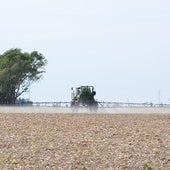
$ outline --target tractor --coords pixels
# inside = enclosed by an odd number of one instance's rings
[[[77,88],[71,88],[72,92],[71,95],[71,106],[73,109],[75,111],[82,107],[84,107],[88,109],[90,109],[90,111],[97,111],[98,106],[98,102],[96,101],[94,97],[96,94],[95,90],[94,92],[94,87],[92,86],[81,86]]]

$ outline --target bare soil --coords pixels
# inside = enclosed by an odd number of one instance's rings
[[[117,170],[122,170],[126,169],[131,170],[142,170],[147,168],[169,170],[170,168],[170,114],[155,115],[155,114],[90,114],[18,114],[2,113],[0,116],[0,170],[14,169],[18,170],[20,169],[25,170],[29,169],[36,170],[41,170],[45,169],[54,170]]]

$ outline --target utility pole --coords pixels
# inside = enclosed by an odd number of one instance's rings
[[[161,103],[161,93],[159,89],[158,94],[158,101],[160,105]]]

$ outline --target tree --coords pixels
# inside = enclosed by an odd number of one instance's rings
[[[27,91],[29,87],[32,83],[37,81],[42,77],[42,73],[46,72],[45,71],[45,68],[44,68],[47,63],[47,61],[44,56],[36,51],[34,51],[30,53],[24,52],[26,53],[22,53],[21,49],[11,49],[0,55],[0,103],[3,104],[14,104],[17,98],[22,94]]]

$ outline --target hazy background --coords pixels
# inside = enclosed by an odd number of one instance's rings
[[[97,93],[96,98],[101,101],[147,102],[154,102],[158,103],[158,93],[160,90],[161,98],[161,102],[170,103],[170,9],[170,0],[71,0],[0,0],[0,54],[9,49],[18,47],[25,51],[29,52],[36,50],[42,53],[48,59],[48,65],[46,68],[46,73],[41,81],[31,86],[30,93],[23,96],[34,101],[70,101],[70,88],[73,86],[88,85],[95,85]]]

